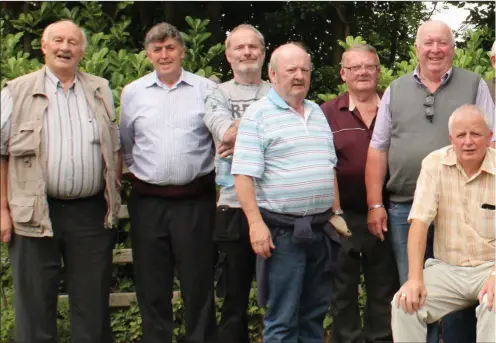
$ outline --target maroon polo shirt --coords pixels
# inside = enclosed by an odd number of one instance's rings
[[[336,169],[340,198],[341,207],[344,211],[349,210],[359,212],[367,212],[366,192],[365,181],[365,166],[369,144],[372,136],[376,118],[373,119],[369,129],[362,119],[356,106],[351,112],[349,108],[349,93],[347,92],[336,98],[321,105],[321,108],[325,115],[331,128],[333,135],[335,148],[338,161]]]

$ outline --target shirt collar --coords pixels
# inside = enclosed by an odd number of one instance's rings
[[[445,84],[449,79],[451,76],[453,72],[453,67],[450,67],[448,71],[441,77],[441,84]],[[422,82],[420,74],[420,67],[417,63],[417,65],[414,70],[413,75],[416,81],[420,84],[422,84]]]
[[[55,88],[55,92],[56,92],[58,88],[63,88],[62,83],[56,75],[52,72],[48,66],[46,66],[45,70],[45,74],[46,76],[54,86]],[[68,89],[74,89],[77,82],[77,71],[73,82],[70,88]]]
[[[496,175],[496,151],[491,148],[487,148],[485,156],[483,161],[479,170],[476,174],[477,174],[481,171],[484,171],[490,174]],[[449,147],[446,154],[443,158],[441,162],[445,165],[450,166],[454,166],[458,164],[455,152],[453,147]]]
[[[290,107],[285,101],[282,97],[280,97],[278,93],[272,88],[271,88],[268,93],[267,96],[275,105],[284,109],[289,109]]]
[[[352,95],[348,93],[348,107],[349,111],[353,111],[356,107],[356,105],[353,100],[351,96]],[[376,95],[377,103],[377,107],[379,107],[380,99],[379,95],[377,93]]]
[[[176,88],[179,84],[185,83],[189,85],[194,86],[195,83],[193,78],[190,73],[181,68],[181,73],[179,78],[177,82],[171,87],[166,86],[159,78],[157,73],[155,69],[152,73],[148,74],[148,78],[146,81],[146,87],[150,87],[156,85],[163,88],[170,89]]]

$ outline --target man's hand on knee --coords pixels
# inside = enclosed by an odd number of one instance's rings
[[[495,280],[496,276],[495,275],[495,271],[493,270],[489,278],[484,284],[478,296],[479,303],[482,303],[483,298],[487,293],[487,307],[489,311],[493,311],[492,310],[494,306],[494,299],[496,291],[496,284]]]
[[[418,311],[423,305],[425,301],[427,295],[427,291],[424,284],[423,280],[408,280],[400,289],[395,296],[395,304],[399,309],[400,305],[404,311],[408,313],[412,313]]]

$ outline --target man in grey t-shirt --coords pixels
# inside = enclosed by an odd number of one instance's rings
[[[214,231],[214,239],[217,243],[219,252],[219,264],[221,273],[217,287],[217,293],[224,296],[221,321],[218,330],[218,343],[249,343],[247,316],[248,300],[255,267],[255,255],[251,247],[247,221],[237,198],[231,169],[232,157],[239,121],[250,104],[265,96],[270,88],[270,83],[263,81],[261,75],[265,54],[264,36],[252,25],[242,24],[232,30],[225,41],[227,59],[231,66],[235,78],[219,85],[207,96],[204,122],[213,135],[217,150],[215,162],[216,172],[216,183],[221,187]]]

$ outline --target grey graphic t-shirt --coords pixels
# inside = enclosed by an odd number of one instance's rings
[[[211,132],[214,138],[215,144],[219,145],[225,133],[235,120],[240,119],[243,115],[246,109],[254,102],[265,96],[271,88],[270,83],[266,82],[259,84],[252,85],[240,84],[233,80],[221,84],[214,88],[211,93],[207,95],[206,104],[206,113],[204,118],[204,122]],[[232,207],[240,207],[234,187],[234,179],[230,172],[231,170],[232,157],[222,158],[216,153],[215,163],[216,167],[216,183],[221,186],[220,195],[218,205],[226,205]]]

